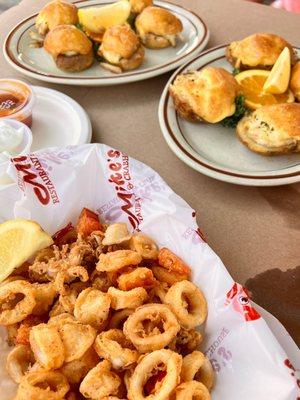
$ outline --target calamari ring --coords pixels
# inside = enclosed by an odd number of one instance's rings
[[[54,371],[47,371],[41,370],[34,372],[30,372],[24,376],[20,383],[17,394],[17,399],[23,400],[27,399],[34,400],[62,400],[70,388],[66,378],[61,373]]]
[[[182,361],[182,357],[178,354],[169,350],[164,349],[160,350],[157,350],[144,356],[140,361],[134,371],[129,381],[129,389],[128,396],[129,400],[143,400],[147,399],[156,400],[164,400],[169,399],[169,396],[178,384],[180,379],[180,373]],[[162,365],[167,373],[158,388],[152,394],[148,396],[144,394],[144,387],[149,379],[149,378],[162,369]]]
[[[138,233],[131,238],[130,244],[130,248],[140,254],[143,259],[157,259],[158,254],[158,250],[157,246],[153,240],[147,236],[146,236],[142,234]]]
[[[111,395],[117,395],[121,380],[117,374],[111,370],[111,365],[109,361],[105,360],[96,365],[94,368],[89,371],[83,380],[80,385],[79,391],[83,394],[83,396],[93,400],[98,400]]]
[[[96,337],[96,330],[92,327],[90,325],[82,324],[78,322],[65,322],[59,330],[60,335],[64,346],[65,362],[69,362],[78,359],[80,359],[93,344]]]
[[[76,385],[80,383],[89,371],[97,365],[99,361],[99,358],[95,350],[91,347],[81,358],[64,364],[60,370],[67,379],[71,385]]]
[[[179,257],[170,250],[169,249],[164,247],[159,250],[158,257],[158,262],[160,266],[168,270],[169,271],[176,272],[180,274],[186,274],[189,276],[191,271],[189,266]]]
[[[94,344],[97,354],[101,357],[110,361],[114,369],[124,369],[128,368],[137,361],[139,357],[139,353],[135,349],[131,342],[127,339],[122,330],[116,329],[113,329],[100,333],[97,337]]]
[[[137,252],[130,250],[118,250],[104,254],[100,254],[99,261],[96,267],[98,271],[110,272],[114,272],[126,267],[133,265],[138,265],[142,261],[142,257]]]
[[[140,287],[132,289],[128,291],[124,291],[117,289],[111,286],[107,292],[111,298],[111,309],[118,310],[122,309],[127,308],[135,309],[143,304],[148,298],[147,292],[144,288]]]
[[[59,333],[56,327],[45,324],[39,324],[31,328],[29,338],[30,344],[35,358],[38,363],[42,365],[44,369],[48,370],[60,368],[63,364],[64,360],[64,346]]]
[[[24,320],[27,316],[31,314],[36,304],[35,296],[35,292],[33,286],[26,281],[22,280],[15,280],[17,281],[12,281],[0,287],[0,325],[11,325]]]
[[[153,287],[155,285],[156,281],[150,268],[143,267],[138,267],[133,270],[128,272],[123,273],[117,278],[117,282],[120,290],[130,290],[134,288],[140,287],[147,288]]]
[[[35,293],[36,306],[34,308],[32,312],[33,315],[42,315],[49,311],[52,305],[57,294],[54,284],[52,282],[50,283],[33,283],[32,285],[34,289]]]
[[[47,324],[50,326],[54,326],[58,329],[60,329],[65,323],[70,322],[76,322],[75,317],[72,315],[68,313],[63,313],[53,316],[49,319]]]
[[[181,384],[176,388],[175,395],[175,399],[178,400],[211,400],[211,397],[209,392],[205,385],[199,382],[195,381],[190,381]]]
[[[188,280],[189,274],[183,273],[179,273],[175,271],[170,271],[167,269],[157,265],[153,265],[152,268],[153,273],[155,277],[159,282],[163,282],[171,286],[175,283],[184,280]]]
[[[151,303],[164,303],[165,297],[166,294],[169,288],[167,284],[164,282],[157,282],[157,283],[149,292],[149,299]]]
[[[109,324],[109,329],[123,329],[123,327],[124,323],[127,319],[134,311],[134,309],[124,308],[126,309],[123,309],[114,313],[111,318]]]
[[[168,304],[176,316],[181,326],[186,329],[192,329],[204,322],[207,316],[207,303],[205,298],[201,290],[195,285],[192,282],[184,280],[185,281],[178,282],[171,286],[167,293],[165,297],[165,304]]]
[[[98,330],[104,329],[106,322],[108,318],[110,309],[111,299],[109,295],[98,290],[90,287],[82,291],[77,298],[75,304],[74,311],[74,315],[79,322],[91,325]]]
[[[7,358],[6,365],[6,369],[11,378],[17,383],[19,383],[23,377],[34,363],[34,358],[30,346],[26,345],[18,345],[12,349]]]
[[[180,326],[175,316],[168,306],[161,304],[156,304],[147,304],[138,308],[132,315],[130,315],[124,325],[123,331],[126,336],[142,354],[150,351],[162,349],[172,341],[180,329]],[[162,333],[160,329],[164,329]]]
[[[199,351],[195,351],[183,358],[183,361],[181,373],[181,377],[182,381],[186,382],[191,381],[197,381],[202,383],[206,386],[208,390],[212,389],[214,381],[214,372],[211,364],[208,358],[204,354]]]

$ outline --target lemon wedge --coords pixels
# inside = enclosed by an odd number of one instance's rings
[[[42,229],[36,222],[20,219],[10,220],[0,224],[0,283],[12,273],[14,269],[19,267],[39,250],[49,246],[53,243],[52,237],[42,230]]]
[[[285,92],[288,88],[290,78],[291,70],[291,61],[290,52],[288,48],[289,47],[285,47],[279,56],[274,65],[262,89],[267,93],[276,94],[281,94]]]
[[[243,95],[245,98],[245,104],[248,108],[252,109],[256,109],[263,106],[269,105],[273,105],[281,103],[289,103],[294,102],[294,96],[290,89],[280,94],[274,94],[268,93],[264,91],[264,86],[270,75],[272,71],[260,70],[246,70],[236,75],[235,77],[239,84]]]
[[[79,23],[83,25],[84,28],[94,33],[99,33],[105,29],[109,28],[111,26],[119,24],[124,24],[127,20],[129,16],[131,11],[131,7],[129,1],[125,0],[121,0],[117,2],[106,6],[100,7],[83,8],[78,10]]]

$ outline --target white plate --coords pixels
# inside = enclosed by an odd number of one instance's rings
[[[90,143],[92,132],[91,124],[88,115],[80,105],[70,97],[55,90],[37,86],[33,86],[33,90],[37,97],[33,112],[33,123],[31,128],[33,135],[33,141],[31,150],[36,151],[42,148]]]
[[[179,74],[188,70],[197,70],[209,65],[224,68],[231,72],[232,68],[225,58],[225,46],[220,46],[204,52],[177,70],[170,79],[163,92],[159,106],[159,121],[164,136],[172,151],[185,163],[196,170],[213,178],[223,181],[242,185],[261,186],[273,186],[293,183],[300,181],[300,154],[295,154],[271,157],[265,157],[250,151],[237,139],[234,129],[225,128],[218,124],[210,124],[192,123],[179,118],[173,106],[173,102],[168,93],[169,86]],[[300,49],[296,50],[300,56]]]
[[[184,28],[183,33],[184,40],[178,43],[177,47],[158,50],[152,50],[146,49],[146,55],[145,60],[140,68],[118,75],[114,74],[103,69],[95,62],[92,67],[84,71],[77,73],[67,73],[58,69],[55,64],[51,56],[43,49],[35,49],[29,47],[30,39],[29,32],[33,29],[35,21],[36,14],[20,22],[9,34],[5,41],[3,49],[5,58],[11,65],[14,68],[25,75],[48,82],[64,84],[92,86],[111,85],[125,83],[147,79],[164,73],[176,68],[192,59],[205,48],[209,38],[209,32],[207,26],[201,18],[192,12],[166,1],[156,1],[155,5],[165,8],[175,14],[182,22]],[[113,0],[84,0],[75,2],[79,9],[92,6],[99,6],[113,3]]]

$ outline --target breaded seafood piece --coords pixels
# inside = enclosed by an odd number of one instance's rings
[[[92,65],[94,57],[92,47],[92,43],[83,32],[72,25],[59,25],[48,33],[44,42],[44,48],[53,58],[58,68],[70,72],[78,72],[87,69]]]
[[[281,104],[269,106],[265,106],[258,109],[251,114],[246,116],[241,119],[237,126],[237,134],[240,140],[251,150],[263,155],[277,155],[296,152],[300,152],[300,104],[291,103],[289,104]]]
[[[129,0],[131,7],[131,12],[135,14],[140,14],[146,7],[154,5],[152,0]]]
[[[127,25],[116,25],[107,29],[103,37],[102,43],[97,53],[106,60],[100,65],[112,72],[119,73],[123,71],[132,70],[138,68],[144,60],[144,55],[145,53],[144,48],[135,32]]]
[[[47,32],[60,25],[74,25],[78,23],[77,7],[73,4],[60,0],[54,0],[45,5],[38,15],[36,19],[35,27],[40,35],[45,35]]]
[[[181,117],[190,121],[205,121],[211,123],[215,123],[219,122],[225,118],[234,114],[236,109],[235,100],[239,92],[239,85],[233,76],[223,68],[208,67],[198,71],[193,71],[178,75],[174,82],[170,87],[169,91],[173,99],[175,108]]]
[[[183,31],[183,26],[181,22],[177,17],[167,10],[159,7],[150,6],[145,8],[137,18],[135,23],[137,31],[140,37],[142,42],[146,47],[156,49],[172,46],[175,48],[178,36]]]
[[[290,85],[290,87],[296,99],[300,102],[300,62],[299,60],[292,70]]]
[[[296,61],[296,56],[292,46],[286,40],[279,36],[269,33],[257,33],[247,37],[242,40],[232,42],[226,49],[226,58],[234,67],[241,70],[250,69],[271,69],[280,54],[285,47],[289,48],[291,56],[291,64],[293,65]]]

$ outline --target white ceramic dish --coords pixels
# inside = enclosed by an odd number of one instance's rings
[[[199,16],[177,5],[172,4],[166,1],[156,1],[155,5],[165,8],[173,13],[181,19],[184,28],[183,33],[183,41],[178,43],[177,48],[170,48],[159,50],[147,50],[145,60],[140,68],[118,75],[114,74],[103,69],[95,62],[92,67],[84,71],[77,73],[67,73],[58,69],[55,64],[51,56],[43,49],[29,48],[30,38],[29,33],[34,27],[36,14],[20,22],[9,34],[5,41],[3,50],[5,58],[10,64],[14,68],[25,75],[48,82],[75,85],[95,86],[120,84],[147,79],[167,72],[177,68],[192,59],[205,48],[209,38],[209,32],[207,26]],[[113,0],[84,0],[75,2],[79,9],[92,6],[98,6],[113,3]]]
[[[33,135],[33,140],[31,150],[34,151],[49,147],[81,144],[90,143],[92,134],[92,130],[90,121],[88,115],[78,103],[68,96],[55,90],[37,86],[32,86],[37,98],[33,113],[33,123],[31,128]]]
[[[179,74],[188,70],[197,70],[209,65],[224,68],[232,72],[232,68],[225,58],[225,46],[220,46],[204,52],[177,70],[170,79],[165,88],[161,97],[159,108],[159,121],[164,136],[171,150],[185,163],[196,170],[215,179],[235,184],[257,186],[272,186],[288,184],[300,181],[300,154],[294,154],[282,156],[266,157],[256,154],[247,149],[236,137],[235,130],[223,127],[219,124],[212,124],[192,123],[179,118],[173,106],[173,102],[168,93],[169,86]],[[300,56],[300,49],[296,50]]]

